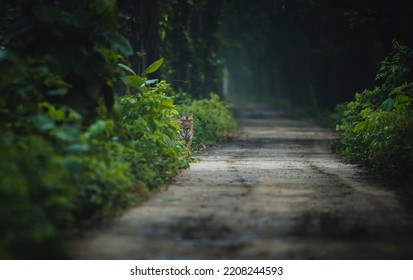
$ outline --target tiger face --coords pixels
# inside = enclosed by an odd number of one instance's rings
[[[181,116],[181,127],[186,130],[188,130],[192,129],[194,120],[193,121],[193,116],[192,114],[188,116]]]

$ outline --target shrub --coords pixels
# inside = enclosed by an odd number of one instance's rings
[[[342,148],[342,154],[351,162],[365,164],[382,174],[392,178],[400,179],[407,175],[412,174],[413,168],[413,137],[413,105],[412,101],[413,95],[412,69],[413,63],[413,51],[407,47],[394,42],[392,52],[382,63],[377,75],[377,80],[383,80],[382,84],[371,90],[366,90],[362,93],[357,93],[354,101],[348,103],[345,109],[343,117],[339,125],[337,125],[337,130],[341,135],[340,143]]]
[[[111,215],[135,204],[144,197],[145,192],[159,186],[174,175],[179,168],[184,168],[188,166],[184,148],[178,137],[177,111],[171,98],[164,95],[161,90],[166,84],[160,83],[137,95],[131,95],[115,98],[116,113],[107,113],[102,105],[100,117],[86,128],[81,125],[82,117],[68,108],[44,102],[39,103],[37,112],[25,119],[8,122],[0,139],[0,155],[2,159],[0,166],[0,200],[2,207],[0,213],[0,258],[17,258],[50,257],[59,246],[65,231],[85,220]]]

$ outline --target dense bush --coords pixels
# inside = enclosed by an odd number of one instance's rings
[[[83,201],[80,205],[87,206],[82,216],[111,214],[132,204],[143,194],[148,190],[158,187],[175,174],[178,169],[188,167],[188,163],[184,155],[184,147],[178,139],[178,126],[175,120],[178,114],[171,98],[165,96],[162,90],[166,84],[162,82],[155,86],[151,87],[139,94],[129,94],[115,99],[115,109],[109,118],[107,112],[103,113],[102,117],[90,126],[85,135],[93,152],[81,160],[88,171],[81,184],[77,184],[83,195],[78,198]]]
[[[2,132],[0,136],[0,205],[0,258],[48,258],[54,255],[64,239],[66,232],[83,221],[116,213],[141,200],[149,189],[157,187],[175,174],[178,168],[188,167],[182,143],[178,139],[178,125],[175,120],[178,114],[172,99],[166,96],[164,91],[169,90],[167,85],[163,82],[150,86],[145,86],[138,92],[113,99],[114,105],[111,111],[105,104],[105,98],[96,97],[97,110],[83,116],[71,106],[50,100],[48,94],[51,90],[44,86],[44,81],[48,81],[55,91],[64,91],[69,85],[49,68],[47,60],[22,59],[8,50],[0,49],[0,68],[6,74],[0,81],[0,89],[2,93],[0,97],[0,128]]]
[[[413,169],[413,85],[413,51],[407,47],[394,42],[392,53],[382,62],[376,78],[383,81],[381,85],[371,90],[366,90],[362,93],[357,93],[355,100],[347,104],[344,110],[343,118],[337,128],[342,137],[340,143],[343,155],[351,162],[366,164],[382,174],[394,178],[402,179],[405,175],[411,176]]]
[[[184,143],[178,139],[179,120],[177,108],[174,104],[174,94],[170,86],[163,81],[147,86],[145,80],[142,76],[135,87],[130,87],[130,94],[115,97],[113,110],[109,111],[102,101],[97,111],[95,120],[86,126],[82,116],[70,107],[39,100],[21,108],[20,114],[24,114],[25,118],[18,118],[4,106],[1,112],[4,117],[1,124],[2,132],[0,139],[0,155],[2,159],[0,167],[0,202],[2,206],[0,213],[0,258],[48,258],[54,255],[65,237],[65,232],[83,221],[97,218],[113,214],[133,205],[144,198],[146,192],[159,186],[174,175],[178,169],[188,167]],[[235,122],[231,115],[229,108],[214,95],[212,99],[195,101],[188,99],[186,105],[180,105],[183,113],[193,112],[197,120],[194,141],[195,146],[210,144],[224,137],[235,128]],[[7,100],[2,99],[3,104],[7,105]]]
[[[165,96],[160,90],[165,84],[161,83],[137,95],[128,95],[115,99],[115,111],[109,114],[102,105],[101,117],[87,127],[82,128],[80,115],[67,108],[61,108],[46,102],[39,103],[37,112],[23,119],[5,123],[2,129],[0,155],[2,159],[0,167],[0,202],[2,206],[0,213],[0,230],[1,234],[0,258],[28,257],[32,256],[43,257],[53,253],[53,240],[58,241],[62,236],[63,231],[83,220],[100,217],[115,213],[138,202],[148,189],[154,189],[175,174],[177,170],[188,166],[182,143],[178,139],[177,112],[171,98]]]
[[[0,141],[0,205],[0,258],[29,258],[36,254],[38,258],[46,258],[59,246],[61,235],[58,230],[72,225],[75,206],[74,199],[77,187],[71,182],[71,171],[67,165],[66,158],[51,145],[51,141],[39,133],[18,134],[10,130],[5,130],[3,126]]]

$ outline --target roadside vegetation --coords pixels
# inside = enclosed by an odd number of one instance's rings
[[[336,114],[342,117],[336,129],[341,135],[339,147],[343,156],[351,162],[369,166],[380,175],[400,182],[405,181],[412,181],[411,174],[413,174],[413,74],[413,50],[394,41],[393,50],[381,63],[376,78],[381,84],[371,89],[367,89],[360,93],[356,93],[354,101],[339,106]]]
[[[0,47],[0,131],[0,259],[10,259],[55,258],[74,231],[86,223],[117,214],[145,199],[149,191],[159,188],[182,169],[189,167],[190,159],[186,155],[186,145],[179,138],[179,114],[189,112],[196,116],[196,146],[212,144],[223,139],[235,129],[235,123],[229,107],[223,103],[217,95],[205,95],[202,100],[197,100],[190,94],[177,93],[164,79],[149,76],[158,74],[164,61],[160,57],[140,70],[129,66],[134,57],[142,58],[142,54],[136,54],[131,43],[119,30],[117,1],[58,2],[49,4],[43,1],[17,1],[12,4],[6,4],[2,12]],[[185,105],[175,105],[179,95],[186,95]]]

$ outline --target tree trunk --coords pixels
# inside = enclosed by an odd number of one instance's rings
[[[159,26],[159,5],[158,0],[141,0],[140,3],[141,8],[140,10],[141,26],[142,42],[141,47],[143,48],[140,50],[146,53],[146,58],[143,62],[143,67],[144,69],[149,65],[160,58],[160,54],[159,49],[160,45]],[[160,71],[156,71],[148,76],[152,79],[160,77]]]

